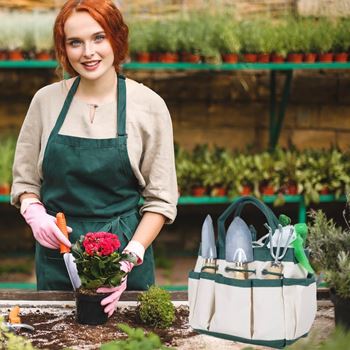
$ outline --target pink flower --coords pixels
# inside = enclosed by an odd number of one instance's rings
[[[111,233],[105,232],[90,232],[85,235],[83,242],[83,245],[86,252],[88,254],[91,256],[95,254],[102,256],[106,256],[110,255],[120,247],[120,242],[117,235]]]

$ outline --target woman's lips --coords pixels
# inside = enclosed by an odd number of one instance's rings
[[[90,62],[86,62],[82,63],[83,66],[85,70],[92,71],[96,70],[98,67],[101,61],[92,61]]]

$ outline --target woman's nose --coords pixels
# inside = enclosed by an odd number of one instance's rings
[[[94,55],[95,51],[93,43],[86,43],[84,47],[84,56],[88,57],[92,57]]]

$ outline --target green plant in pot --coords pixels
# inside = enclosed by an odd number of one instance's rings
[[[36,54],[36,58],[40,60],[48,60],[52,58],[51,52],[53,51],[53,33],[54,17],[50,14],[46,14],[39,17],[35,22],[33,27],[34,31],[33,33],[34,39],[34,43]]]
[[[215,146],[210,155],[211,159],[207,165],[207,169],[205,173],[204,181],[204,185],[210,189],[211,196],[225,196],[227,193],[227,186],[231,181],[233,174],[233,168],[234,164],[232,154],[225,149],[220,147]]]
[[[269,39],[269,47],[271,55],[271,61],[278,63],[284,62],[285,58],[287,55],[288,51],[287,47],[288,33],[284,24],[280,22],[270,24],[270,31],[268,41]]]
[[[191,160],[191,168],[189,176],[189,180],[190,186],[192,190],[192,194],[195,196],[202,196],[207,193],[207,189],[204,184],[206,175],[210,169],[211,159],[211,153],[207,144],[203,144],[201,145],[197,145],[193,150]]]
[[[76,243],[72,246],[72,253],[74,257],[81,283],[81,287],[77,289],[76,294],[77,319],[78,323],[93,325],[102,324],[106,322],[108,317],[100,303],[108,294],[97,293],[97,290],[102,287],[108,287],[106,288],[120,286],[127,274],[124,267],[125,264],[135,264],[135,257],[131,255],[118,252],[121,245],[117,235],[106,232],[90,232],[85,235],[80,237]]]
[[[331,291],[331,298],[335,306],[335,318],[336,324],[340,324],[350,330],[350,237],[350,231],[339,226],[332,219],[328,219],[322,211],[310,211],[310,217],[311,221],[309,225],[309,233],[308,238],[311,257],[317,272],[323,272],[325,280]],[[344,213],[347,225],[349,225],[349,201],[347,201],[347,208]]]
[[[262,152],[264,153],[254,155],[254,162],[257,172],[260,177],[260,193],[263,195],[271,195],[275,194],[276,190],[279,189],[280,185],[278,176],[275,176],[276,170],[276,162],[275,158],[272,153],[266,152]]]
[[[226,15],[222,15],[217,18],[215,29],[216,44],[219,51],[222,55],[224,60],[228,60],[225,58],[229,55],[233,56],[233,61],[237,61],[238,57],[237,56],[240,50],[241,46],[239,39],[238,30],[238,26],[232,16]]]
[[[230,169],[230,171],[232,166],[231,176],[228,185],[228,197],[233,198],[236,196],[255,194],[256,198],[260,196],[259,187],[260,174],[258,174],[254,160],[254,156],[249,154],[245,154],[241,152],[236,152],[233,156],[233,163]]]
[[[287,51],[289,55],[289,60],[296,62],[301,62],[303,58],[303,54],[309,50],[309,45],[308,38],[305,34],[300,20],[297,20],[293,18],[288,18],[285,23],[285,30],[288,34],[286,43]]]
[[[317,22],[316,26],[313,39],[313,46],[315,50],[319,55],[319,60],[322,61],[329,62],[333,60],[332,49],[335,37],[335,25],[327,19],[321,19]]]
[[[200,50],[202,37],[202,24],[198,18],[198,15],[195,13],[191,13],[188,18],[180,18],[178,21],[178,48],[182,55],[182,59],[189,62],[196,63],[200,62]]]
[[[150,46],[152,41],[152,36],[153,22],[145,20],[141,22],[140,20],[132,22],[129,26],[130,30],[129,41],[129,48],[132,58],[145,63],[149,61]]]
[[[337,61],[346,62],[348,59],[348,53],[350,49],[350,22],[348,18],[340,20],[339,20],[336,26],[335,30],[332,50],[335,54],[335,60]]]

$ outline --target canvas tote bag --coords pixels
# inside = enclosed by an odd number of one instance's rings
[[[274,232],[279,222],[273,212],[262,202],[253,197],[242,197],[233,202],[218,219],[218,238],[216,243],[218,255],[216,270],[211,273],[202,271],[206,261],[201,256],[200,252],[194,269],[189,273],[188,288],[190,315],[189,313],[189,324],[198,332],[236,341],[279,348],[284,347],[307,335],[315,319],[317,306],[315,276],[310,274],[296,262],[293,248],[289,248],[281,261],[283,265],[283,277],[276,279],[267,279],[265,272],[273,260],[268,247],[268,238],[262,243],[253,242],[254,261],[248,264],[248,279],[234,279],[230,273],[232,264],[225,261],[225,239],[226,233],[225,222],[230,215],[240,216],[246,205],[254,205],[265,217],[268,224]]]

